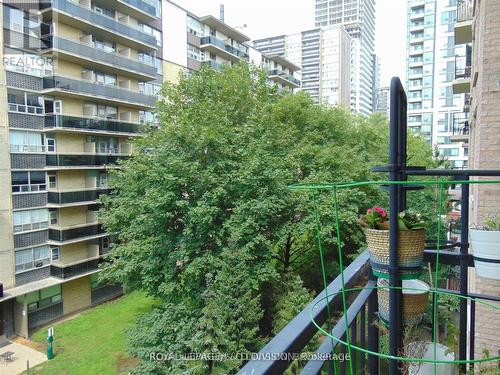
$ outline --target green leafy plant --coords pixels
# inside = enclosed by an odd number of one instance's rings
[[[489,231],[500,231],[500,216],[496,214],[495,214],[488,216],[488,218],[484,220],[484,230]]]
[[[427,223],[422,219],[422,215],[414,210],[408,208],[407,210],[400,212],[398,216],[398,226],[399,230],[413,230],[424,229],[427,227]]]

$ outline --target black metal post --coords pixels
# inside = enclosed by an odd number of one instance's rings
[[[365,348],[366,340],[366,304],[362,309],[360,313],[360,347]],[[365,356],[367,356],[363,353],[360,353],[360,370],[362,374],[365,374]]]
[[[474,360],[475,356],[474,350],[475,348],[475,320],[476,308],[476,304],[474,299],[472,299],[470,305],[470,326],[469,347],[469,360]],[[471,364],[470,367],[471,372],[475,371],[474,370],[474,364]]]
[[[400,348],[402,344],[402,330],[401,298],[402,300],[401,281],[399,278],[398,255],[397,247],[398,243],[398,214],[405,205],[405,194],[400,185],[390,185],[389,214],[390,237],[389,244],[389,354],[393,356],[398,356]],[[390,124],[389,181],[403,181],[406,164],[406,95],[399,79],[400,78],[394,77],[391,82]],[[394,375],[399,374],[399,364],[397,360],[391,359],[389,362],[389,374]]]
[[[376,289],[373,289],[370,296],[368,300],[367,325],[368,323],[368,349],[373,352],[379,352],[379,331],[378,326],[374,324],[377,318],[378,304],[378,299]],[[379,375],[379,366],[378,357],[374,355],[368,355],[368,375]]]
[[[463,184],[461,188],[461,230],[460,253],[460,293],[462,296],[466,296],[468,292],[468,249],[469,237],[468,233],[469,227],[469,198],[470,188],[469,184]],[[460,301],[459,332],[460,330],[459,343],[459,360],[465,360],[467,356],[467,299],[462,297]],[[460,371],[465,373],[467,365],[463,364],[460,367]],[[465,175],[461,177],[464,180],[469,180],[469,176]]]

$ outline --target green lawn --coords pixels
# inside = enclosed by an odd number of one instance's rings
[[[151,310],[154,304],[154,300],[139,292],[134,292],[115,301],[109,302],[84,312],[72,319],[54,324],[55,336],[55,358],[35,368],[31,373],[57,375],[84,375],[97,374],[102,375],[124,373],[135,364],[135,360],[126,355],[124,343],[124,329],[134,324],[137,315]],[[46,327],[34,333],[32,340],[46,344]]]

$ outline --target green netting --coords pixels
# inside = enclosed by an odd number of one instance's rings
[[[500,184],[500,180],[482,180],[478,181],[462,180],[446,180],[401,181],[374,181],[307,184],[298,184],[288,187],[293,190],[309,191],[311,195],[321,266],[325,296],[311,309],[315,308],[320,301],[326,300],[327,306],[327,330],[323,329],[321,325],[314,321],[311,310],[311,320],[317,329],[332,340],[332,349],[336,346],[334,342],[345,345],[351,359],[353,350],[385,359],[405,362],[434,364],[434,375],[438,364],[470,364],[488,362],[500,360],[500,355],[472,360],[438,360],[436,356],[438,342],[437,338],[439,326],[437,318],[437,307],[439,295],[447,295],[468,300],[495,310],[500,310],[500,306],[483,301],[478,298],[469,297],[437,290],[440,270],[440,262],[441,233],[443,198],[443,190],[446,185],[485,184]],[[345,288],[341,228],[339,212],[340,212],[337,195],[339,189],[357,188],[370,185],[414,185],[435,186],[438,191],[437,227],[436,256],[433,288],[429,288],[429,293],[434,294],[432,312],[434,325],[432,334],[434,350],[434,359],[416,358],[389,355],[379,352],[374,352],[362,347],[352,344],[349,335],[347,311],[346,294],[350,292],[358,292],[365,289],[378,289],[378,286],[361,288]],[[340,276],[342,288],[338,293],[329,295],[327,291],[327,280],[325,254],[322,243],[320,218],[318,213],[317,194],[321,191],[332,192],[339,262]],[[345,340],[333,336],[331,326],[332,317],[328,302],[340,293],[342,298],[342,311],[345,322]],[[414,290],[419,289],[404,287],[389,287],[389,289]],[[350,374],[354,375],[352,361],[349,361]],[[333,368],[336,373],[335,364]]]

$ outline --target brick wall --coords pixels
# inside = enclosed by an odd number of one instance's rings
[[[500,2],[496,0],[475,0],[475,7],[472,76],[472,88],[471,93],[473,99],[471,109],[472,125],[470,143],[470,168],[475,169],[500,169]],[[483,352],[485,348],[490,349],[490,356],[497,356],[500,350],[500,313],[477,303],[475,357],[480,358],[484,356]],[[492,213],[500,213],[500,186],[496,185],[471,186],[471,224],[479,224],[488,215]],[[471,269],[470,286],[471,291],[491,295],[500,296],[500,281],[477,277]]]

